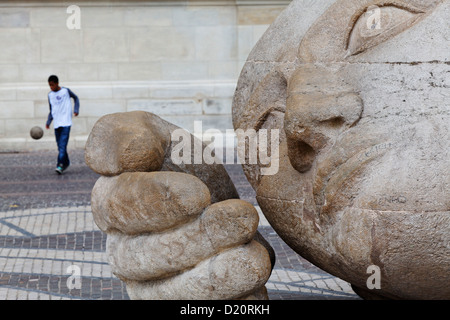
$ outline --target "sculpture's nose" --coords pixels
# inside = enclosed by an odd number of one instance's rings
[[[293,167],[300,172],[305,172],[310,169],[318,153],[329,144],[330,140],[335,139],[340,132],[356,124],[361,117],[363,109],[363,102],[357,93],[347,84],[340,77],[339,67],[329,67],[307,64],[300,67],[295,71],[288,84],[288,93],[284,123],[285,132],[287,138],[289,158]]]

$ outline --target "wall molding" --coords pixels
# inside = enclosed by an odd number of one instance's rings
[[[182,6],[186,7],[193,6],[191,7],[200,6],[288,6],[293,0],[196,0],[190,1],[182,0],[160,1],[162,0],[153,1],[149,0],[135,1],[129,1],[117,0],[119,1],[103,0],[95,1],[77,0],[76,5],[80,6],[93,7],[104,6],[111,7],[134,6],[152,6],[159,7]],[[67,7],[74,4],[74,1],[28,1],[0,0],[0,7],[9,7],[13,8],[22,7]]]

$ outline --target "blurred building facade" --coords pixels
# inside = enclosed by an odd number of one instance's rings
[[[264,1],[251,0],[241,1],[81,1],[74,2],[49,1],[0,1],[0,151],[19,151],[55,148],[53,129],[45,130],[44,138],[38,141],[30,139],[29,132],[34,125],[44,127],[49,111],[47,96],[49,89],[46,79],[54,73],[59,77],[61,86],[69,87],[81,99],[80,116],[74,119],[69,148],[82,148],[92,127],[101,116],[111,113],[139,110],[152,112],[192,132],[194,121],[202,121],[203,129],[214,128],[221,130],[232,129],[231,116],[231,103],[239,73],[253,46],[278,15],[290,2],[282,0]]]

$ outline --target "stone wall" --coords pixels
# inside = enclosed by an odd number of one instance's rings
[[[47,81],[49,75],[56,74],[60,79],[60,85],[70,87],[79,97],[81,102],[80,116],[75,118],[69,148],[83,148],[89,132],[100,116],[110,113],[138,110],[150,111],[192,132],[194,119],[203,121],[203,128],[231,129],[231,102],[239,74],[243,64],[254,45],[267,28],[290,1],[249,1],[77,1],[78,12],[68,7],[73,3],[57,1],[0,1],[0,152],[55,148],[53,129],[46,131],[43,139],[36,141],[29,138],[29,130],[36,125],[44,127],[49,110],[47,99],[48,88]]]

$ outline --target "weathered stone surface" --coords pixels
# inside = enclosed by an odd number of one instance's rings
[[[142,111],[132,111],[134,112],[115,113],[104,116],[97,121],[90,134],[86,144],[85,161],[92,170],[104,176],[114,176],[126,172],[174,171],[187,173],[196,176],[207,185],[211,194],[211,202],[216,202],[233,198],[239,198],[235,187],[223,166],[215,163],[210,165],[196,164],[194,151],[191,155],[191,161],[188,163],[174,164],[171,157],[174,145],[177,145],[178,141],[172,141],[171,136],[175,130],[181,130],[180,128],[151,113]],[[192,145],[199,144],[202,151],[206,148],[206,144],[188,133],[191,138]]]
[[[268,243],[257,231],[259,217],[255,208],[250,204],[238,199],[238,194],[224,167],[217,164],[195,164],[193,152],[188,163],[175,164],[171,156],[175,144],[171,139],[172,133],[179,128],[150,113],[136,111],[105,116],[96,123],[86,145],[86,162],[93,170],[102,175],[93,187],[91,204],[95,222],[102,231],[107,233],[107,255],[114,274],[127,283],[127,291],[132,299],[268,299],[267,292],[264,286],[275,262],[275,254]],[[200,142],[189,135],[193,146]],[[200,143],[200,150],[204,151],[206,147]]]
[[[349,282],[361,296],[412,299],[450,299],[450,267],[450,199],[449,195],[450,105],[450,66],[448,61],[450,1],[401,0],[392,5],[380,0],[333,0],[312,2],[306,9],[304,1],[293,1],[274,23],[254,48],[241,73],[233,103],[233,122],[236,129],[280,129],[279,170],[276,175],[260,175],[260,165],[243,164],[244,171],[257,193],[257,198],[263,212],[278,234],[297,252],[321,268]],[[368,288],[369,266],[379,266],[380,288]]]
[[[210,194],[207,187],[196,176],[175,172],[135,172],[131,173],[127,172],[115,177],[100,177],[94,186],[92,193],[92,210],[95,222],[102,231],[107,232],[117,230],[123,233],[132,235],[149,232],[160,232],[191,220],[199,216],[210,203]]]
[[[266,249],[255,240],[247,244],[224,251],[200,263],[194,268],[176,276],[164,280],[143,282],[141,281],[126,281],[127,285],[127,291],[131,299],[138,300],[142,299],[149,300],[157,299],[170,300],[182,300],[188,298],[197,300],[238,299],[255,291],[260,289],[267,281],[270,276],[271,265],[269,256]]]
[[[182,270],[191,268],[200,262],[226,249],[244,244],[252,240],[256,234],[259,218],[256,209],[250,204],[241,200],[233,199],[217,203],[208,207],[199,219],[163,233],[151,234],[143,234],[136,236],[130,236],[115,232],[109,233],[107,240],[107,251],[111,267],[114,274],[122,279],[137,280],[142,281],[168,277]]]
[[[146,112],[133,112],[126,115],[125,117],[123,113],[118,113],[106,115],[99,119],[90,134],[86,146],[86,152],[85,154],[86,162],[92,170],[102,175],[109,176],[117,175],[123,172],[144,171],[158,171],[162,166],[166,149],[169,145],[166,136],[170,134],[167,130],[162,132],[155,130],[155,122],[153,117],[149,117]]]

